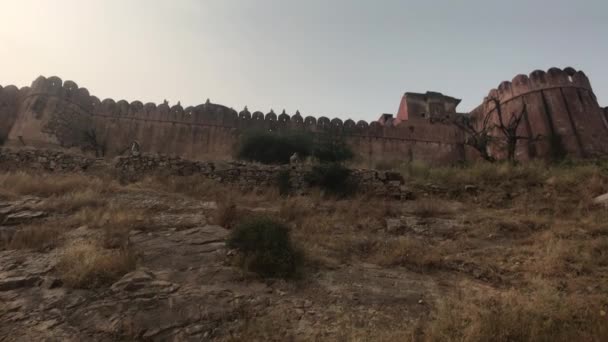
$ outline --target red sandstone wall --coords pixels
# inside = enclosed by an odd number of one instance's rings
[[[398,126],[383,126],[376,122],[369,124],[364,121],[355,122],[351,120],[331,119],[324,117],[316,118],[308,116],[304,118],[298,113],[294,115],[255,112],[251,113],[244,111],[240,113],[226,107],[209,103],[193,107],[158,105],[152,103],[144,104],[138,101],[131,102],[108,99],[102,101],[90,95],[87,89],[78,87],[73,81],[62,82],[58,77],[39,77],[33,84],[26,97],[22,99],[18,117],[9,134],[9,143],[15,143],[20,135],[28,145],[39,146],[57,145],[55,138],[42,132],[42,127],[55,112],[71,111],[84,115],[92,115],[100,139],[107,142],[108,155],[118,155],[130,146],[133,141],[138,141],[143,151],[177,155],[192,159],[213,158],[224,158],[231,155],[240,134],[246,129],[255,128],[271,130],[304,130],[317,133],[326,132],[344,135],[354,148],[363,164],[371,165],[380,160],[402,160],[413,159],[431,162],[453,162],[464,158],[461,133],[452,126],[422,122],[405,122]]]
[[[21,144],[22,139],[27,145],[40,146],[57,145],[55,138],[42,132],[42,127],[55,112],[69,111],[93,117],[100,139],[107,141],[109,155],[121,154],[135,140],[139,142],[143,151],[179,155],[190,159],[214,158],[230,156],[241,132],[250,128],[274,130],[304,130],[317,133],[326,132],[344,135],[358,154],[360,163],[370,166],[381,160],[421,160],[431,163],[443,163],[475,158],[476,154],[462,147],[463,133],[449,124],[431,124],[424,120],[402,121],[398,126],[383,126],[376,122],[355,121],[325,118],[303,117],[298,113],[292,116],[286,114],[237,112],[226,107],[210,103],[186,108],[148,103],[107,100],[101,101],[70,81],[62,82],[58,77],[40,77],[28,88],[0,87],[0,137],[8,135],[9,144]],[[523,103],[527,105],[528,115],[520,127],[520,134],[529,136],[558,134],[561,138],[569,155],[585,157],[608,153],[608,109],[600,108],[586,76],[570,68],[563,70],[553,68],[547,72],[536,71],[529,75],[519,75],[510,82],[503,82],[498,89],[491,90],[490,95],[500,98],[504,113],[508,115],[521,110]],[[518,158],[523,160],[533,157],[550,155],[550,146],[546,140],[531,145],[524,141],[517,148]],[[478,117],[487,113],[496,114],[487,101],[471,113]]]
[[[591,87],[589,80],[584,73],[570,68],[562,69],[552,68],[548,72],[540,71],[535,71],[528,75],[518,75],[510,82],[505,81],[496,89],[491,90],[488,97],[498,97],[506,120],[513,113],[520,113],[525,102],[528,114],[519,127],[519,135],[534,137],[538,135],[545,137],[542,141],[532,144],[522,140],[518,146],[517,155],[519,159],[528,159],[534,157],[549,157],[551,148],[548,140],[551,135],[559,135],[568,154],[577,157],[590,157],[608,154],[608,125]],[[487,100],[470,114],[479,118],[489,112],[495,123],[498,122],[496,111]]]

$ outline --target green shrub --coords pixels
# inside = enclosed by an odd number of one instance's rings
[[[298,269],[302,261],[301,253],[293,247],[290,237],[288,228],[284,225],[268,218],[258,217],[240,224],[232,232],[228,241],[228,246],[239,251],[241,259],[241,266],[248,270],[253,271],[264,277],[270,277],[291,278],[297,275]]]
[[[345,197],[356,193],[358,182],[353,178],[351,170],[338,163],[331,163],[329,164],[323,164],[313,167],[311,171],[306,176],[306,180],[309,185],[318,187],[330,194],[340,197]]]
[[[322,163],[334,163],[341,162],[353,159],[354,154],[348,145],[341,139],[337,139],[330,137],[321,137],[314,147],[313,155]]]
[[[300,158],[304,158],[310,155],[313,148],[313,141],[311,136],[303,133],[294,133],[286,134],[264,131],[251,131],[246,134],[241,141],[237,154],[237,158],[250,161],[255,161],[266,164],[289,164],[290,158],[294,153],[298,154]]]
[[[292,188],[290,178],[290,171],[288,170],[284,170],[280,171],[277,177],[277,181],[280,195],[283,196],[289,195],[292,191]]]

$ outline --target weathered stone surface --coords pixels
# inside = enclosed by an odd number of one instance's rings
[[[15,201],[0,202],[0,224],[5,225],[16,225],[28,222],[32,220],[46,216],[44,211],[37,210],[37,206],[41,203],[41,199],[35,197],[27,196]]]
[[[42,211],[33,211],[25,210],[19,212],[6,215],[6,216],[3,222],[4,225],[14,225],[19,224],[30,221],[34,219],[43,217],[47,214]]]
[[[608,193],[601,195],[593,199],[594,203],[599,204],[601,204],[608,205]]]
[[[8,291],[17,289],[25,287],[31,287],[36,285],[40,282],[40,278],[36,276],[23,276],[19,277],[12,277],[0,279],[0,291]]]
[[[276,187],[279,174],[289,170],[291,187],[295,194],[305,194],[310,188],[306,181],[306,175],[310,170],[310,165],[305,164],[278,166],[253,164],[235,161],[225,162],[193,161],[175,157],[169,157],[156,154],[144,154],[115,157],[112,165],[104,165],[97,160],[60,151],[48,150],[15,149],[4,148],[0,150],[0,168],[10,169],[41,168],[54,172],[65,171],[86,171],[106,167],[106,171],[117,172],[124,181],[136,181],[147,175],[161,175],[174,177],[189,176],[197,176],[234,186],[247,191],[268,187]],[[411,199],[411,193],[404,186],[404,180],[400,174],[393,172],[358,169],[353,169],[352,177],[357,180],[360,190],[379,196],[401,199]],[[11,218],[14,222],[37,217],[43,213],[34,212]],[[51,167],[49,163],[54,160],[59,162],[57,167]],[[209,210],[214,208],[213,203],[208,203]],[[0,219],[4,208],[0,207]]]

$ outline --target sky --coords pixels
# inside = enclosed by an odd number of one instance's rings
[[[98,98],[161,103],[166,99],[173,105],[179,100],[184,107],[201,104],[207,100],[240,110],[246,105],[251,111],[300,112],[305,115],[374,120],[382,113],[396,113],[403,93],[437,91],[463,100],[457,110],[466,113],[482,102],[489,90],[521,73],[527,74],[536,69],[571,66],[587,73],[602,106],[608,104],[608,0],[418,0],[414,1],[400,0],[171,0],[0,0],[0,85],[27,86],[40,75],[72,80]]]

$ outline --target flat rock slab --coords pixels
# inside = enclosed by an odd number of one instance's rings
[[[12,277],[0,279],[0,291],[8,291],[17,289],[25,287],[32,287],[36,285],[41,282],[41,278],[36,276],[23,276],[19,277]]]
[[[593,199],[594,203],[599,204],[601,204],[608,205],[608,193],[604,194]]]
[[[37,209],[42,200],[40,198],[27,196],[15,201],[4,202],[0,202],[0,223],[3,225],[17,225],[29,222],[29,221],[47,216],[46,212],[38,210]]]
[[[35,211],[25,210],[19,212],[6,215],[2,223],[4,225],[16,225],[28,222],[34,219],[45,217],[47,214],[42,211]]]

